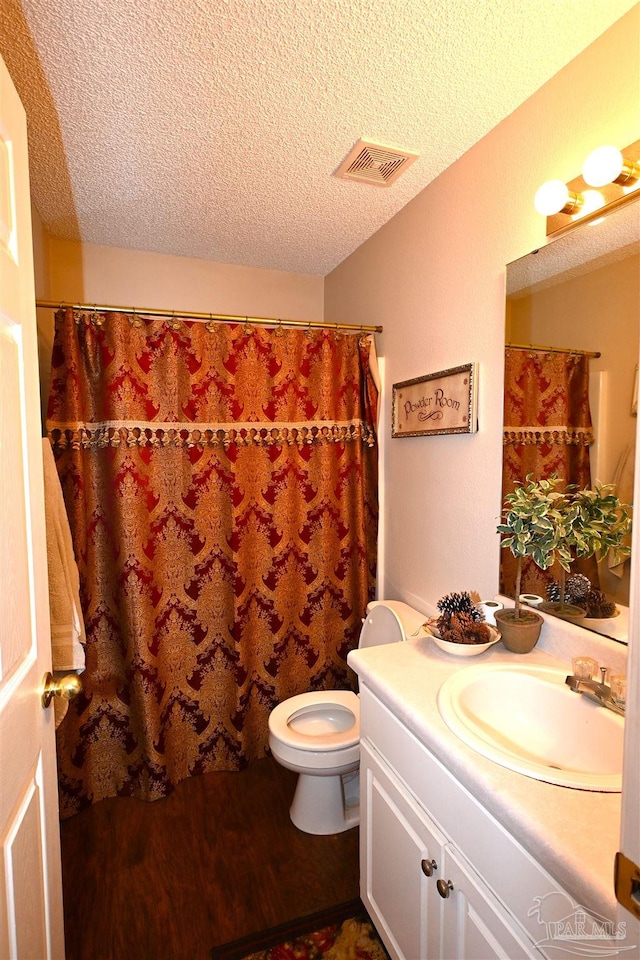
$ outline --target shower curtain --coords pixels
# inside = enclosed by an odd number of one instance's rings
[[[563,481],[562,488],[575,483],[580,489],[591,485],[589,446],[594,440],[589,404],[589,359],[586,355],[553,352],[536,349],[525,350],[506,347],[505,352],[503,462],[502,499],[530,474],[536,479],[547,479],[555,474]],[[524,558],[521,591],[547,597],[547,585],[560,576],[557,565],[545,571],[536,566],[530,558]],[[500,591],[512,596],[516,578],[516,560],[508,550],[501,550]],[[599,586],[597,563],[593,558],[575,560],[571,572],[587,575],[595,588]]]
[[[215,770],[236,770],[268,752],[268,713],[278,701],[306,690],[351,686],[345,656],[356,644],[366,604],[374,596],[377,529],[376,391],[372,369],[374,350],[371,338],[295,329],[266,328],[66,310],[57,313],[47,425],[64,493],[79,569],[87,638],[84,688],[57,732],[61,817],[108,796],[159,799],[185,777]]]

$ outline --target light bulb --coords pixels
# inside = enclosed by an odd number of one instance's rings
[[[605,205],[605,200],[601,193],[596,190],[587,190],[582,193],[583,202],[581,207],[572,216],[572,220],[577,220],[599,209]]]
[[[582,171],[583,180],[592,187],[601,187],[615,181],[620,175],[623,169],[624,159],[620,150],[613,146],[607,145],[597,148],[589,154],[584,163]]]
[[[545,183],[537,190],[534,200],[534,205],[537,212],[545,216],[552,216],[558,213],[575,213],[582,205],[581,199],[578,195],[571,193],[565,183],[559,180],[552,180]]]

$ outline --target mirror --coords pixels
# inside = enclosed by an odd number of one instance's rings
[[[632,503],[637,409],[640,305],[640,194],[635,200],[592,223],[582,224],[507,267],[506,344],[546,348],[539,354],[529,349],[531,359],[589,352],[589,402],[595,441],[588,447],[592,482],[616,483],[616,492],[623,502]],[[600,581],[599,587],[619,612],[613,617],[588,617],[579,621],[579,625],[627,642],[630,560],[616,567],[610,557],[596,565],[592,560],[591,578]],[[523,578],[522,593],[541,596],[540,579],[529,583]],[[500,590],[513,597],[513,586],[507,577]],[[579,572],[579,563],[575,563],[570,573]]]

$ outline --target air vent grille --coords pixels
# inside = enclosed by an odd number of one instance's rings
[[[377,186],[389,186],[417,159],[418,154],[394,148],[360,140],[355,145],[336,172],[336,177],[353,180]]]

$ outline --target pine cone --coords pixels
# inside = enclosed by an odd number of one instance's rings
[[[581,574],[574,574],[566,580],[566,599],[570,602],[579,602],[587,597],[591,589],[591,582],[587,577]]]
[[[438,601],[437,606],[443,616],[448,622],[454,614],[461,613],[469,615],[476,622],[483,622],[485,618],[484,613],[473,601],[469,593],[465,591],[457,593],[452,593],[442,598]]]
[[[546,590],[548,601],[556,603],[560,601],[560,586],[557,581],[553,580],[547,586]]]
[[[491,633],[486,623],[476,621],[471,613],[460,612],[452,615],[448,623],[441,623],[442,617],[438,621],[438,628],[442,638],[450,642],[466,644],[488,643],[491,638]]]
[[[585,607],[587,618],[598,618],[605,619],[615,616],[617,608],[614,602],[608,600],[603,592],[598,589],[593,589],[587,595],[581,605]]]

